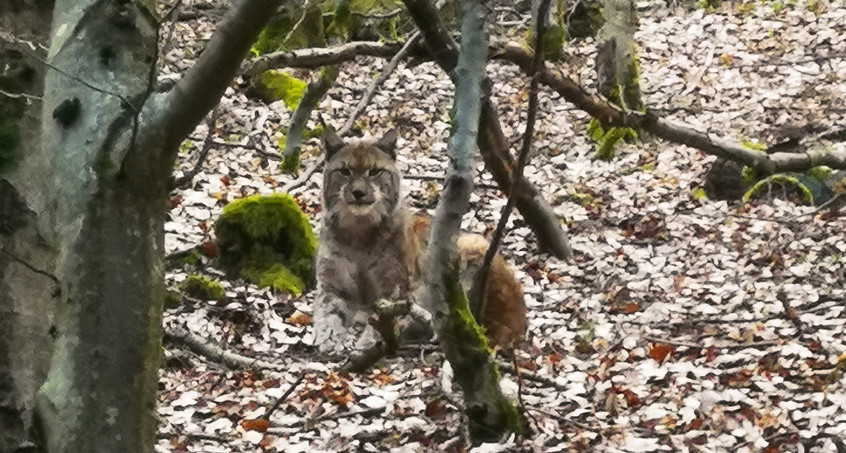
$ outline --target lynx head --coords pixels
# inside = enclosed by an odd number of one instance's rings
[[[367,235],[394,217],[395,211],[402,209],[400,193],[400,174],[395,165],[395,148],[397,135],[395,130],[391,130],[378,140],[343,142],[333,129],[327,126],[324,135],[324,146],[326,153],[323,188],[323,201],[326,226],[339,233],[353,237]]]

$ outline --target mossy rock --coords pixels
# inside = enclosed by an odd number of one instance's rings
[[[257,195],[234,201],[226,206],[215,226],[220,264],[231,275],[238,275],[256,284],[298,295],[312,286],[314,280],[313,261],[317,246],[317,240],[312,230],[308,219],[292,196],[285,194],[266,196]]]
[[[249,91],[249,95],[254,96],[266,103],[270,103],[281,100],[289,110],[294,111],[297,107],[303,96],[308,85],[306,81],[298,79],[285,71],[273,70],[269,70],[259,74],[252,78],[252,83]]]
[[[219,301],[223,300],[225,293],[223,287],[217,282],[204,276],[197,274],[193,274],[188,276],[184,282],[179,287],[187,296],[202,300],[211,301],[209,300]]]
[[[713,163],[706,176],[706,181],[704,185],[705,191],[709,199],[734,201],[738,200],[745,201],[767,195],[773,195],[777,196],[781,193],[792,193],[798,196],[797,200],[804,204],[813,205],[820,205],[826,203],[835,195],[837,184],[844,177],[842,172],[835,172],[827,167],[815,167],[804,173],[789,173],[772,175],[768,177],[760,175],[754,168],[742,165],[726,159],[720,158]],[[780,192],[773,192],[773,189],[787,189]]]
[[[752,199],[766,193],[771,193],[776,187],[781,187],[794,192],[802,203],[810,206],[814,205],[814,194],[808,186],[806,180],[802,180],[798,177],[786,174],[775,174],[762,180],[757,183],[743,195],[742,202],[746,203]]]

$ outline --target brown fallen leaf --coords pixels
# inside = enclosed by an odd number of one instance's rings
[[[445,415],[445,411],[442,402],[438,397],[434,399],[430,400],[427,404],[424,412],[427,417],[434,419],[441,418]]]
[[[200,249],[201,253],[207,257],[212,258],[216,258],[218,256],[216,242],[209,240],[204,242],[200,245]]]
[[[269,429],[270,423],[267,419],[261,418],[250,420],[242,420],[241,425],[245,430],[250,431],[266,432]]]
[[[307,314],[299,311],[295,311],[287,320],[288,323],[297,326],[301,326],[310,325],[312,321],[311,317]]]
[[[654,343],[648,353],[650,357],[660,363],[664,361],[670,353],[672,353],[674,348],[670,345],[665,343]]]

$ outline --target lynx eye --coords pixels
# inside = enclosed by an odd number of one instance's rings
[[[382,174],[384,170],[380,168],[375,168],[368,170],[368,176],[372,178],[374,178]]]
[[[337,169],[337,172],[341,175],[345,177],[349,177],[351,174],[351,170],[348,168],[344,167]]]

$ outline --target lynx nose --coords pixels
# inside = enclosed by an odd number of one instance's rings
[[[357,188],[352,190],[352,194],[356,201],[360,201],[364,198],[366,194],[365,191],[359,188]]]

